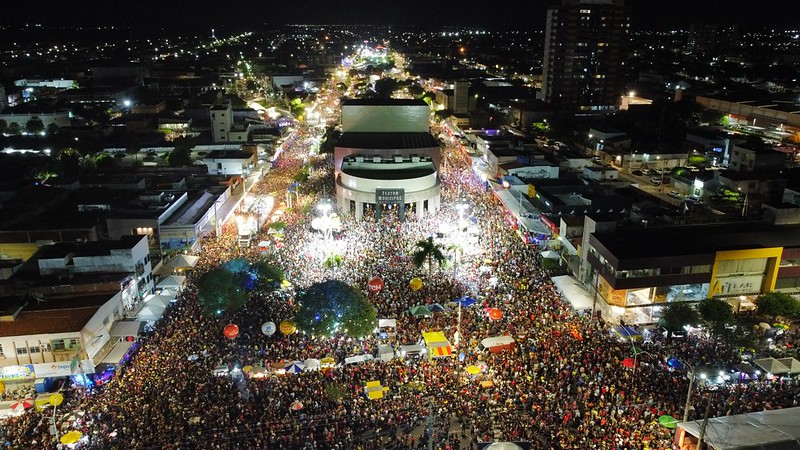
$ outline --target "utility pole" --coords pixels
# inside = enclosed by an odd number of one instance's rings
[[[434,439],[433,435],[435,418],[433,414],[433,401],[429,398],[428,411],[427,423],[428,439],[428,450],[433,450],[434,446]]]
[[[703,422],[698,439],[698,443],[695,450],[701,450],[706,431],[712,403],[714,396],[715,392],[711,391],[709,394],[709,397],[705,413]]]
[[[695,372],[693,369],[690,373],[689,381],[689,385],[688,389],[687,396],[684,408],[683,422],[687,422],[689,413],[692,390],[695,378]]]

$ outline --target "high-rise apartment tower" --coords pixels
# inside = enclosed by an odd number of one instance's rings
[[[624,7],[624,0],[562,0],[561,4],[548,10],[545,40],[543,84],[543,99],[550,103],[567,105],[584,110],[600,110],[613,108],[618,102],[621,91],[620,80],[626,55],[625,49],[629,34],[630,21]]]

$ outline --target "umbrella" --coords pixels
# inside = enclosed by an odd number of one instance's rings
[[[623,367],[632,368],[635,366],[635,360],[632,358],[626,358],[622,360],[622,365]]]
[[[491,320],[498,320],[502,319],[503,315],[503,314],[501,310],[497,308],[489,308],[487,312],[488,315]]]
[[[488,380],[481,382],[481,387],[485,388],[486,389],[490,388],[494,386],[494,384],[492,381]]]
[[[663,415],[658,418],[658,420],[659,424],[665,427],[665,428],[672,429],[676,428],[678,420],[674,417],[670,415]]]
[[[789,326],[785,324],[781,323],[775,323],[774,322],[773,327],[778,328],[785,330],[789,329]]]
[[[83,436],[81,432],[73,430],[61,436],[60,441],[62,444],[69,445],[77,443]]]
[[[431,311],[429,312],[441,312],[446,311],[446,308],[440,304],[439,303],[435,303],[431,305],[427,308]]]
[[[762,322],[758,324],[758,328],[759,327],[763,330],[769,330],[771,327],[768,323]]]
[[[411,307],[409,310],[412,315],[415,316],[427,316],[431,315],[431,311],[428,307],[424,305],[420,305],[420,306]]]
[[[322,362],[318,359],[312,358],[307,358],[303,363],[304,367],[306,370],[315,369],[319,369]]]
[[[249,365],[247,365],[243,367],[242,370],[244,373],[248,373],[252,372],[253,368],[253,366]]]
[[[684,368],[684,364],[677,358],[673,357],[674,358],[670,358],[667,362],[668,366],[672,367],[673,369],[680,370]]]
[[[199,355],[197,354],[193,354],[187,357],[188,361],[193,362],[198,360],[199,359]]]
[[[465,296],[456,300],[456,302],[460,304],[463,307],[467,307],[477,303],[477,300],[471,297]]]
[[[25,398],[14,403],[10,405],[10,409],[19,412],[32,408],[34,405],[34,400],[31,398]]]
[[[478,366],[474,365],[471,365],[466,368],[466,372],[472,375],[475,375],[481,372],[481,370]]]
[[[304,370],[304,366],[302,362],[298,361],[293,361],[284,367],[285,371],[288,373],[297,374],[303,371]]]
[[[189,424],[197,424],[201,422],[201,417],[199,416],[192,416],[188,421]]]
[[[289,409],[292,411],[297,411],[302,410],[304,406],[300,401],[296,400],[290,404]]]

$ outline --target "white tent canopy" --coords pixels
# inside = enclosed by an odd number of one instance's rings
[[[164,264],[164,266],[172,270],[191,268],[193,268],[199,259],[199,257],[190,255],[179,254],[175,257],[169,261]]]
[[[541,254],[544,259],[559,259],[560,255],[555,251],[551,250],[547,250],[541,253]]]
[[[160,319],[163,315],[166,308],[160,305],[147,305],[137,314],[137,319],[147,321],[156,321]]]
[[[577,280],[573,277],[568,275],[553,277],[552,280],[559,291],[570,303],[575,310],[580,310],[591,309],[593,304],[593,300],[587,291],[583,287],[578,284]]]
[[[176,297],[169,295],[154,295],[145,299],[145,306],[157,306],[165,308],[168,307],[169,303]]]
[[[790,368],[786,366],[776,359],[774,358],[764,358],[762,359],[758,359],[754,361],[754,364],[760,367],[767,372],[771,373],[774,375],[780,375],[785,374],[790,372]]]
[[[161,280],[156,286],[157,288],[166,289],[176,290],[182,288],[185,283],[186,277],[177,275],[170,275]]]
[[[116,343],[112,349],[109,353],[101,362],[107,364],[114,365],[119,363],[124,355],[130,348],[134,342],[128,341],[121,341]]]
[[[709,419],[704,438],[704,442],[708,447],[718,450],[739,450],[750,449],[773,450],[787,450],[800,449],[800,407],[790,408],[719,417]],[[703,424],[702,420],[683,422],[678,424],[679,429],[683,429],[688,434],[698,437]]]
[[[397,327],[397,323],[396,319],[379,319],[378,327],[381,328],[388,327],[392,327],[396,328]]]
[[[785,366],[790,370],[787,373],[794,375],[795,374],[800,374],[800,363],[797,359],[790,357],[785,358],[780,358],[776,360]]]
[[[144,326],[144,322],[138,321],[117,321],[119,322],[114,322],[109,332],[110,337],[115,337],[138,336],[141,332]]]

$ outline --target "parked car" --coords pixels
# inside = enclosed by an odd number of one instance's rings
[[[652,177],[650,180],[653,185],[660,185],[662,184],[662,180],[661,177]]]
[[[670,197],[678,199],[682,198],[682,195],[677,191],[670,191],[668,194]]]
[[[697,196],[690,196],[685,199],[685,201],[688,203],[693,204],[697,204],[699,205],[704,203],[702,199],[703,198],[701,198]]]
[[[636,176],[642,176],[645,174],[640,170],[633,170],[631,173]]]

